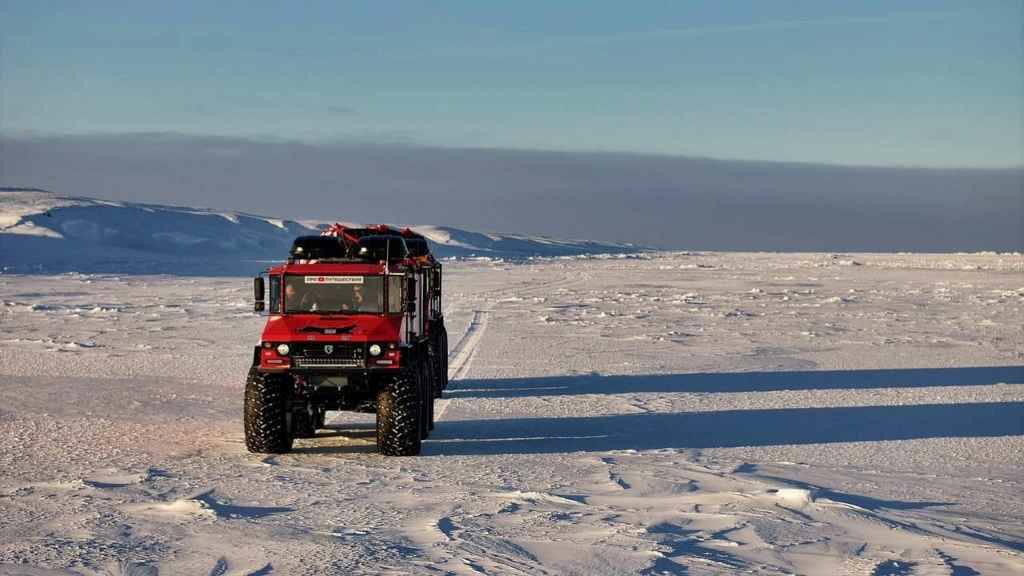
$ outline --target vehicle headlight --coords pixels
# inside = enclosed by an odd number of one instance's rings
[[[382,350],[381,346],[377,344],[374,344],[369,347],[369,354],[372,356],[378,356],[381,354]]]
[[[284,356],[288,355],[290,348],[288,344],[283,343],[276,346],[276,350],[279,355]]]

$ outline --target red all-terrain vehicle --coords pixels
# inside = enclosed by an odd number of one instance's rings
[[[434,401],[447,386],[447,338],[441,306],[442,268],[430,253],[426,238],[407,229],[399,231],[384,225],[354,229],[336,224],[319,236],[301,236],[294,241],[287,263],[272,267],[255,280],[255,310],[269,313],[259,344],[256,348],[245,389],[244,422],[246,447],[252,452],[277,453],[290,451],[294,438],[312,437],[323,427],[327,410],[346,410],[376,413],[377,444],[384,455],[416,455],[433,425]]]

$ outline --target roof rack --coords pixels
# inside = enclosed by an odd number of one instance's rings
[[[339,238],[350,254],[358,255],[363,248],[362,239],[373,236],[397,236],[404,239],[405,249],[398,249],[399,253],[404,253],[401,258],[389,253],[388,259],[393,260],[411,257],[432,262],[434,260],[425,236],[418,233],[407,227],[400,229],[384,224],[371,225],[361,228],[349,227],[338,222],[326,228],[320,235]]]

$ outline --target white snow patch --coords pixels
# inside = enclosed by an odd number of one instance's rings
[[[38,214],[42,214],[52,209],[69,206],[80,206],[98,203],[88,199],[63,198],[46,192],[27,191],[0,192],[0,232],[6,232],[7,228],[15,226],[25,217]]]
[[[58,232],[43,226],[39,226],[32,222],[26,222],[1,229],[2,233],[31,236],[46,237],[58,239],[62,239],[65,237]]]
[[[172,501],[167,503],[158,503],[144,504],[126,507],[127,511],[137,514],[155,516],[173,520],[188,520],[196,518],[212,519],[216,517],[215,513],[205,502],[192,498],[186,498]]]
[[[505,499],[516,499],[534,503],[546,503],[573,506],[582,506],[583,504],[578,501],[552,494],[530,491],[510,491],[512,492],[497,493],[492,496]]]

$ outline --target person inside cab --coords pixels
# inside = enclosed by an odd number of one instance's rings
[[[363,309],[365,298],[363,291],[363,287],[360,285],[353,285],[350,300],[342,305],[342,310],[349,310],[358,311]]]
[[[306,312],[314,312],[319,309],[319,305],[312,291],[305,291],[299,298],[297,290],[293,284],[287,283],[285,287],[285,305],[287,310],[291,311]],[[299,302],[294,302],[297,297]]]

